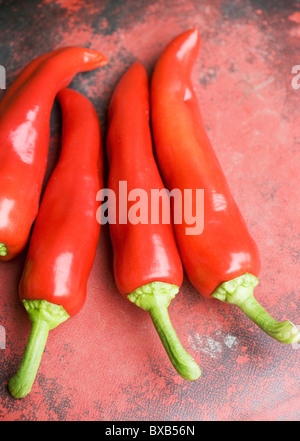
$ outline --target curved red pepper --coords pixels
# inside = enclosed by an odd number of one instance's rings
[[[37,214],[43,181],[46,170],[50,127],[50,116],[53,102],[57,92],[68,85],[76,73],[93,69],[107,63],[107,59],[99,52],[79,47],[65,47],[43,55],[32,62],[24,69],[5,95],[0,105],[0,253],[0,260],[10,260],[19,254],[24,248],[27,242],[33,222]]]
[[[107,150],[109,165],[109,177],[108,186],[117,195],[116,214],[117,223],[110,223],[110,230],[114,254],[114,271],[116,284],[120,292],[125,297],[134,290],[155,280],[181,286],[183,278],[183,271],[174,236],[172,225],[168,224],[139,223],[133,226],[129,221],[123,224],[119,222],[120,210],[120,203],[126,215],[134,204],[134,200],[127,202],[126,198],[119,197],[119,181],[126,181],[128,194],[133,189],[143,189],[150,199],[151,189],[164,189],[163,183],[154,159],[149,121],[149,90],[147,73],[141,63],[136,62],[123,76],[115,90],[111,100],[108,113],[109,123],[109,129],[107,137]],[[148,214],[150,219],[150,209]]]
[[[185,270],[190,280],[198,291],[205,296],[212,296],[228,302],[238,304],[248,316],[270,335],[278,340],[290,343],[298,340],[300,334],[290,322],[278,323],[269,316],[255,300],[252,294],[254,287],[258,284],[257,278],[260,268],[260,259],[258,249],[248,230],[243,218],[231,193],[225,177],[206,132],[191,79],[191,72],[197,57],[200,44],[200,36],[198,30],[192,29],[176,37],[163,52],[157,63],[153,74],[151,88],[151,106],[153,134],[159,167],[167,187],[170,191],[175,188],[183,189],[204,189],[204,231],[199,235],[186,235],[187,226],[183,218],[183,223],[174,225],[178,245]]]
[[[20,73],[14,81],[6,92],[3,98],[0,103],[0,113],[4,113],[8,104],[14,97],[17,92],[21,90],[21,89],[34,73],[38,66],[47,59],[60,52],[66,49],[64,48],[60,48],[55,50],[48,53],[43,54],[30,62]]]
[[[110,221],[110,231],[114,256],[114,274],[117,287],[123,296],[149,312],[160,337],[175,368],[183,377],[193,381],[200,377],[200,369],[182,347],[172,326],[167,312],[167,308],[171,300],[178,291],[183,279],[183,271],[181,262],[178,252],[171,222],[163,224],[161,220],[156,224],[151,223],[150,214],[151,189],[165,191],[153,154],[152,142],[149,121],[149,87],[147,74],[142,64],[136,61],[122,77],[113,94],[108,111],[109,125],[107,140],[107,147],[109,166],[108,188],[116,194],[116,223]],[[125,212],[127,216],[138,199],[126,202],[130,192],[136,189],[144,191],[147,199],[148,216],[144,223],[132,223],[129,218],[120,220],[120,212]],[[126,182],[128,194],[120,194],[118,185],[121,181]],[[111,213],[114,208],[110,205]]]
[[[46,342],[49,331],[79,311],[85,302],[88,277],[94,260],[101,225],[96,220],[97,205],[96,198],[97,191],[103,187],[103,167],[99,119],[93,106],[89,100],[77,92],[69,89],[65,89],[57,95],[62,109],[63,124],[62,151],[58,162],[47,184],[33,229],[25,264],[19,287],[19,294],[32,322],[32,328],[27,348],[19,370],[9,383],[10,392],[17,398],[27,395],[31,389]]]

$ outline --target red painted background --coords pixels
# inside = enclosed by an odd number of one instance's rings
[[[277,320],[289,319],[300,326],[299,228],[300,214],[299,176],[300,158],[300,90],[292,87],[292,66],[300,64],[300,3],[296,1],[228,0],[196,1],[92,1],[45,0],[38,3],[5,1],[0,5],[0,62],[6,69],[8,87],[24,66],[37,55],[65,45],[81,45],[102,51],[111,61],[107,66],[96,71],[77,75],[70,86],[90,97],[98,112],[105,140],[107,106],[114,87],[124,71],[137,59],[144,63],[150,75],[157,58],[167,43],[178,34],[192,27],[198,27],[202,37],[202,47],[193,77],[207,129],[232,190],[260,250],[262,261],[260,282],[255,292],[257,299]],[[300,345],[288,346],[274,341],[255,326],[235,307],[201,297],[186,279],[180,292],[169,308],[173,324],[183,344],[201,366],[202,378],[192,384],[178,376],[170,364],[148,314],[125,301],[116,290],[112,272],[112,253],[107,227],[102,227],[97,254],[89,280],[87,302],[80,313],[51,332],[32,393],[22,400],[13,399],[7,391],[7,381],[17,370],[29,335],[30,321],[16,294],[25,254],[11,262],[0,264],[0,324],[5,332],[5,349],[0,349],[0,420],[16,420],[197,421],[300,420]],[[52,115],[48,177],[57,159],[60,146],[60,111],[55,103]]]

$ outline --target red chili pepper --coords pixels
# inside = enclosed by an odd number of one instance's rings
[[[153,154],[152,142],[149,121],[149,84],[147,74],[142,64],[136,61],[122,77],[113,94],[108,111],[109,126],[107,138],[109,169],[108,187],[116,196],[116,211],[113,213],[113,205],[108,202],[110,228],[114,257],[114,274],[117,287],[123,296],[150,313],[152,320],[173,365],[180,375],[189,380],[197,380],[201,374],[198,366],[182,346],[171,324],[167,309],[171,300],[179,290],[183,277],[183,271],[174,236],[172,222],[163,224],[161,217],[156,224],[151,223],[149,211],[146,219],[131,222],[130,215],[140,197],[130,192],[142,190],[146,196],[146,201],[140,200],[142,210],[150,207],[151,190],[158,190],[166,193]],[[127,194],[120,193],[120,182],[127,185]],[[119,219],[125,212],[126,218]]]
[[[17,256],[26,246],[32,225],[37,214],[47,162],[50,127],[50,116],[53,102],[58,91],[65,87],[69,84],[76,73],[93,69],[107,63],[107,59],[99,52],[79,47],[65,47],[43,55],[30,63],[22,72],[7,92],[0,104],[0,248],[0,260],[9,260]]]
[[[33,229],[25,264],[19,287],[19,294],[33,324],[28,344],[19,371],[9,382],[10,393],[17,398],[23,397],[30,392],[38,369],[49,331],[70,317],[79,312],[85,302],[87,282],[95,255],[101,225],[96,220],[97,205],[96,196],[98,189],[103,187],[103,168],[101,138],[99,120],[93,105],[87,98],[75,91],[65,88],[57,95],[62,109],[63,124],[62,151],[58,162],[47,184]]]
[[[174,225],[176,237],[184,268],[191,282],[200,293],[207,297],[212,296],[226,302],[238,305],[258,326],[275,339],[288,343],[299,341],[300,334],[296,327],[288,321],[280,323],[271,318],[253,297],[253,288],[257,285],[260,268],[260,261],[258,249],[247,228],[243,218],[231,193],[225,177],[206,132],[191,78],[192,69],[196,60],[200,44],[199,32],[195,29],[183,33],[173,40],[164,51],[158,61],[153,73],[151,89],[151,107],[153,132],[158,164],[164,181],[169,191],[173,189],[204,189],[204,231],[198,235],[186,235],[186,228],[190,226],[183,219],[183,223]]]

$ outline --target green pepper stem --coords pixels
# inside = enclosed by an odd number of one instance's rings
[[[47,323],[43,320],[33,321],[29,340],[20,367],[16,375],[10,379],[8,384],[10,392],[15,398],[22,398],[30,392],[36,376],[39,367],[46,343],[49,331]]]
[[[31,391],[41,360],[46,344],[49,332],[61,323],[69,318],[69,316],[62,306],[53,304],[43,300],[24,300],[23,302],[32,323],[31,331],[26,349],[18,371],[15,376],[9,380],[8,385],[10,393],[16,398],[23,398]]]
[[[201,376],[201,371],[198,365],[183,347],[171,323],[168,312],[168,307],[171,300],[179,290],[178,286],[160,282],[153,282],[139,288],[128,295],[128,299],[143,309],[149,312],[154,325],[171,362],[175,369],[184,379],[192,381],[196,380]]]
[[[6,256],[8,254],[7,249],[4,243],[0,242],[0,256]]]
[[[266,333],[273,338],[283,343],[292,344],[300,341],[300,332],[292,322],[288,321],[279,322],[271,317],[267,311],[258,303],[253,294],[253,290],[258,283],[258,279],[252,274],[247,273],[230,281],[222,283],[215,291],[212,296],[226,303],[236,304],[250,319]]]

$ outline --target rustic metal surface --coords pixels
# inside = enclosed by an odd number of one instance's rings
[[[277,320],[289,319],[300,326],[299,267],[299,206],[300,89],[292,88],[292,66],[299,65],[300,3],[296,1],[222,0],[203,1],[189,0],[144,1],[44,0],[39,2],[0,1],[0,64],[6,67],[8,87],[24,66],[37,55],[65,45],[79,45],[101,50],[111,61],[106,67],[76,76],[70,86],[90,97],[97,109],[105,138],[107,106],[114,86],[124,71],[137,59],[143,62],[150,75],[157,58],[167,43],[178,34],[195,26],[201,31],[202,47],[193,77],[207,129],[237,202],[260,249],[262,266],[256,297]],[[187,280],[169,309],[173,323],[183,343],[203,369],[200,381],[190,383],[180,378],[170,364],[147,313],[128,303],[117,292],[113,281],[111,248],[107,228],[103,226],[97,254],[89,281],[87,302],[80,313],[51,332],[32,393],[22,400],[13,399],[7,391],[7,380],[16,372],[27,342],[30,326],[26,313],[18,298],[17,289],[25,254],[12,262],[0,264],[0,304],[1,346],[0,353],[0,420],[157,420],[162,421],[231,420],[300,420],[300,345],[288,346],[274,341],[257,328],[235,307],[201,297]],[[55,103],[52,115],[48,176],[58,157],[60,138],[60,111]]]

